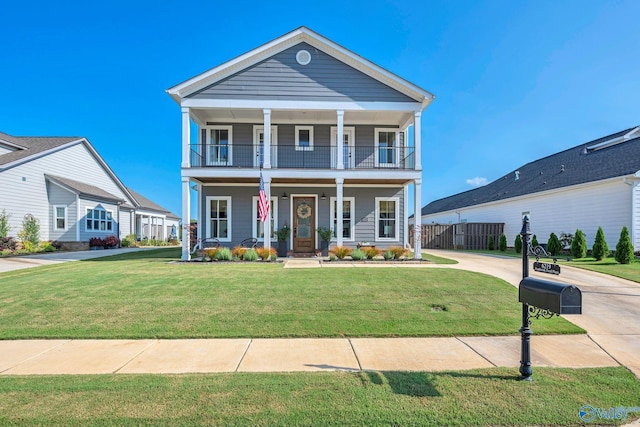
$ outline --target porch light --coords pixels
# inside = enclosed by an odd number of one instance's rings
[[[323,200],[326,200],[326,196],[324,192],[323,192],[321,196],[322,201]]]
[[[281,198],[285,200],[288,199],[288,194],[287,196],[286,192],[283,192],[282,196]]]

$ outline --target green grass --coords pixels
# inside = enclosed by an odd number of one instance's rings
[[[456,264],[459,262],[454,260],[447,258],[442,257],[427,253],[423,253],[422,258],[423,260],[427,260],[437,264]],[[413,257],[413,253],[412,253],[408,256]]]
[[[598,261],[590,257],[589,258],[575,259],[569,262],[561,262],[560,258],[559,262],[568,266],[575,267],[598,272],[618,277],[640,283],[640,262],[636,261],[629,264],[620,264],[612,257]]]
[[[348,268],[284,269],[282,264],[260,263],[167,263],[179,256],[179,249],[162,249],[11,272],[0,274],[0,339],[44,338],[155,338],[236,337],[351,337],[503,335],[516,334],[520,326],[520,306],[515,288],[502,280],[484,274],[448,269],[402,268]],[[582,329],[559,317],[535,323],[535,333],[584,333]],[[446,310],[432,311],[433,304],[443,306]]]
[[[604,408],[638,406],[640,382],[624,368],[572,369],[534,368],[534,382],[516,381],[517,369],[493,368],[458,372],[425,373],[421,372],[295,373],[257,374],[240,373],[207,375],[128,375],[3,377],[0,383],[0,425],[84,426],[89,425],[161,425],[182,426],[203,425],[266,426],[287,425],[422,426],[465,425],[469,426],[524,425],[578,426],[582,424],[578,414],[582,405]],[[639,414],[630,414],[629,422]]]

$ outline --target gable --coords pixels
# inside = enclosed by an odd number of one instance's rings
[[[316,48],[307,43],[303,42],[282,51],[260,62],[206,87],[188,96],[194,99],[263,99],[327,101],[386,102],[418,102],[413,99]],[[306,65],[301,65],[296,58],[297,53],[302,50],[309,52],[312,60]]]

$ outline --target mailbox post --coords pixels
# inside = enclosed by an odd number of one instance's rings
[[[530,327],[531,320],[530,316],[549,318],[554,315],[565,314],[581,314],[582,308],[581,292],[576,286],[529,277],[529,243],[530,230],[529,219],[525,215],[521,235],[523,242],[523,252],[522,259],[523,277],[519,285],[519,300],[522,304],[522,326],[519,331],[521,335],[521,348],[520,379],[530,381],[532,373],[530,351],[530,338],[533,333]],[[546,268],[538,270],[553,274],[559,274],[560,270],[558,266],[554,269]]]

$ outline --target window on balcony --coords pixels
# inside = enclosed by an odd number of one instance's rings
[[[355,168],[355,127],[343,127],[343,162],[344,168]],[[333,148],[332,151],[332,167],[337,167],[337,155],[336,157],[337,149],[337,127],[333,126],[331,128],[331,143]]]
[[[264,241],[264,224],[259,217],[258,196],[253,196],[253,232],[252,236],[260,241]],[[271,225],[271,241],[277,241],[276,233],[275,232],[277,228],[277,216],[278,197],[271,197],[270,202],[270,208],[269,212]]]
[[[376,240],[383,241],[387,240],[397,241],[399,233],[399,198],[381,198],[377,197],[375,200],[376,206],[375,215],[376,213],[376,221],[375,226]]]
[[[295,126],[295,149],[299,151],[313,151],[313,126]]]
[[[207,127],[206,139],[203,143],[205,147],[205,157],[207,166],[232,166],[232,126],[214,126],[212,127]]]
[[[398,129],[384,129],[376,128],[375,133],[376,167],[396,167],[398,164],[398,146],[399,144]]]
[[[354,197],[343,197],[343,206],[342,221],[338,221],[337,214],[337,197],[330,197],[330,215],[332,219],[332,228],[334,236],[331,240],[336,240],[336,234],[342,230],[342,236],[344,241],[354,241],[354,221],[355,199]]]
[[[227,242],[231,241],[231,196],[210,196],[206,198],[207,206],[207,226],[206,237],[218,238],[221,241]]]
[[[260,167],[264,162],[264,126],[254,125],[254,147],[256,152],[254,156],[254,167]],[[271,126],[270,142],[271,146],[271,166],[275,168],[277,165],[277,126]]]

